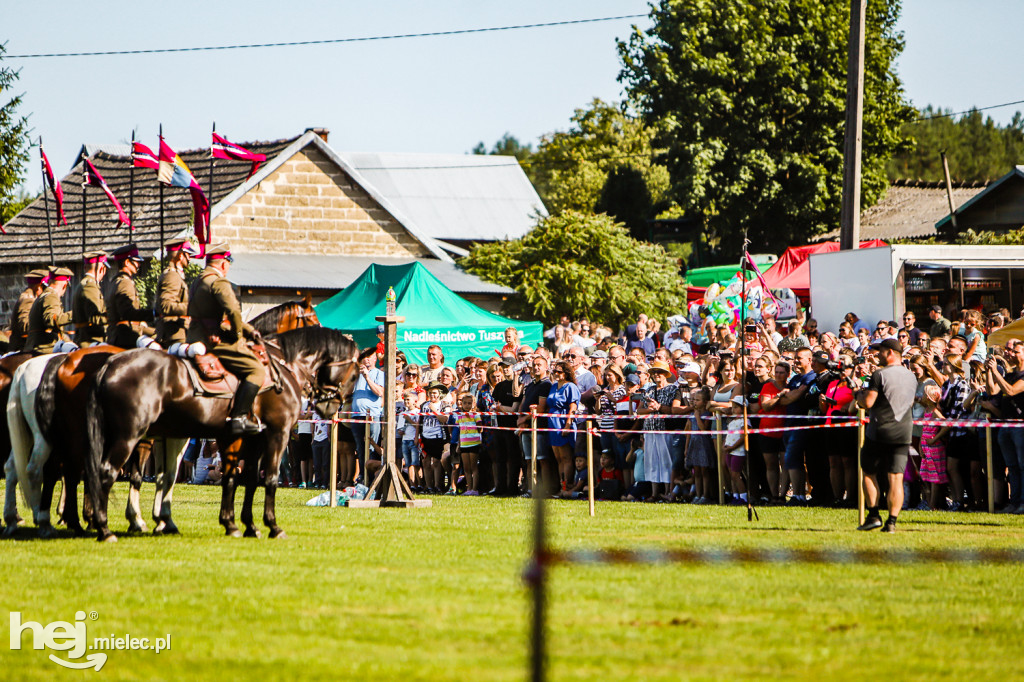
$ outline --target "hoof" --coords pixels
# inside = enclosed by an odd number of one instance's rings
[[[38,537],[42,539],[50,539],[56,536],[57,532],[53,525],[48,523],[40,525],[37,529]]]
[[[14,537],[16,531],[17,525],[8,524],[2,529],[4,530],[0,534],[3,538],[10,538]]]
[[[97,541],[110,543],[117,542],[117,537],[113,533],[108,530],[103,530],[105,531],[100,531],[97,537]]]
[[[179,535],[180,532],[176,525],[170,522],[168,522],[163,524],[163,527],[160,534],[167,535]]]
[[[269,535],[269,539],[287,539],[287,535],[283,529],[277,529],[271,531]]]
[[[244,533],[244,537],[253,538],[260,538],[261,534],[259,530],[255,528],[247,528]]]
[[[226,531],[226,535],[230,537],[238,538],[242,538],[242,532],[237,528],[227,528]]]

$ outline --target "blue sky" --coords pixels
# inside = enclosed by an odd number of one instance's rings
[[[631,24],[649,25],[645,19],[456,36],[315,46],[173,54],[5,60],[6,65],[22,69],[19,84],[35,135],[42,134],[56,173],[65,173],[82,143],[127,141],[134,127],[140,139],[154,146],[160,122],[170,144],[181,149],[208,145],[211,122],[232,141],[288,138],[313,125],[331,129],[330,144],[344,151],[467,152],[480,140],[489,145],[507,131],[530,143],[544,133],[567,127],[572,111],[597,96],[611,101],[621,97],[615,39],[629,34]],[[523,0],[513,3],[480,0],[344,2],[180,1],[173,3],[126,2],[72,3],[7,2],[3,10],[5,26],[18,28],[6,38],[7,55],[308,40],[415,33],[648,13],[643,0]],[[1024,19],[1024,4],[1018,0],[905,0],[901,25],[908,45],[898,67],[910,100],[918,107],[930,103],[958,110],[1024,99],[1024,71],[1007,67],[1005,57],[1015,53]],[[1007,122],[1020,105],[988,112],[998,121]],[[31,192],[40,188],[35,157],[26,183]]]

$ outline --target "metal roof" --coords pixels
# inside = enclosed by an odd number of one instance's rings
[[[502,240],[522,237],[534,226],[537,214],[547,214],[542,201],[515,158],[510,156],[409,153],[338,152],[342,158],[431,238],[450,240]]]
[[[432,259],[362,257],[264,253],[236,253],[229,275],[229,280],[242,287],[263,287],[272,288],[341,290],[348,286],[372,264],[397,265],[418,261],[455,293],[507,295],[516,293],[512,289],[489,283],[460,269],[452,262]]]

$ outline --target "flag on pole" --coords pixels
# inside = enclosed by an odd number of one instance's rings
[[[250,161],[252,164],[247,180],[256,172],[262,163],[266,161],[266,155],[252,152],[236,144],[232,143],[225,138],[214,132],[212,133],[211,156],[214,158],[234,160]]]
[[[67,225],[63,209],[63,193],[61,183],[55,179],[51,166],[41,144],[40,145],[40,151],[44,174],[47,183],[53,192],[55,197],[58,214],[62,222]]]
[[[159,159],[158,180],[165,184],[189,189],[191,194],[193,206],[195,235],[201,244],[206,244],[210,242],[209,222],[210,214],[210,204],[201,187],[186,164],[161,137]]]
[[[159,169],[159,161],[156,155],[150,148],[139,142],[132,142],[132,158],[134,167]]]
[[[119,224],[132,225],[127,215],[102,176],[89,159],[85,158],[84,161],[85,166],[83,188],[88,186],[97,187],[103,190],[107,197],[115,207],[118,213]]]

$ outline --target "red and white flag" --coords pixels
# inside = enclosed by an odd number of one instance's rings
[[[214,158],[234,160],[250,161],[252,164],[247,180],[256,172],[262,163],[266,161],[266,155],[252,152],[236,144],[232,143],[225,138],[214,132],[212,133],[211,156]]]
[[[127,215],[109,187],[99,172],[87,157],[84,161],[84,177],[83,188],[89,186],[101,188],[118,211],[118,219],[120,224],[124,224],[130,227],[131,223]]]
[[[61,183],[55,179],[51,166],[40,141],[40,152],[44,175],[47,183],[53,192],[55,197],[59,218],[66,226],[67,224],[63,209],[63,193]]]
[[[159,169],[159,161],[156,155],[150,148],[139,142],[132,142],[132,151],[133,167]]]

